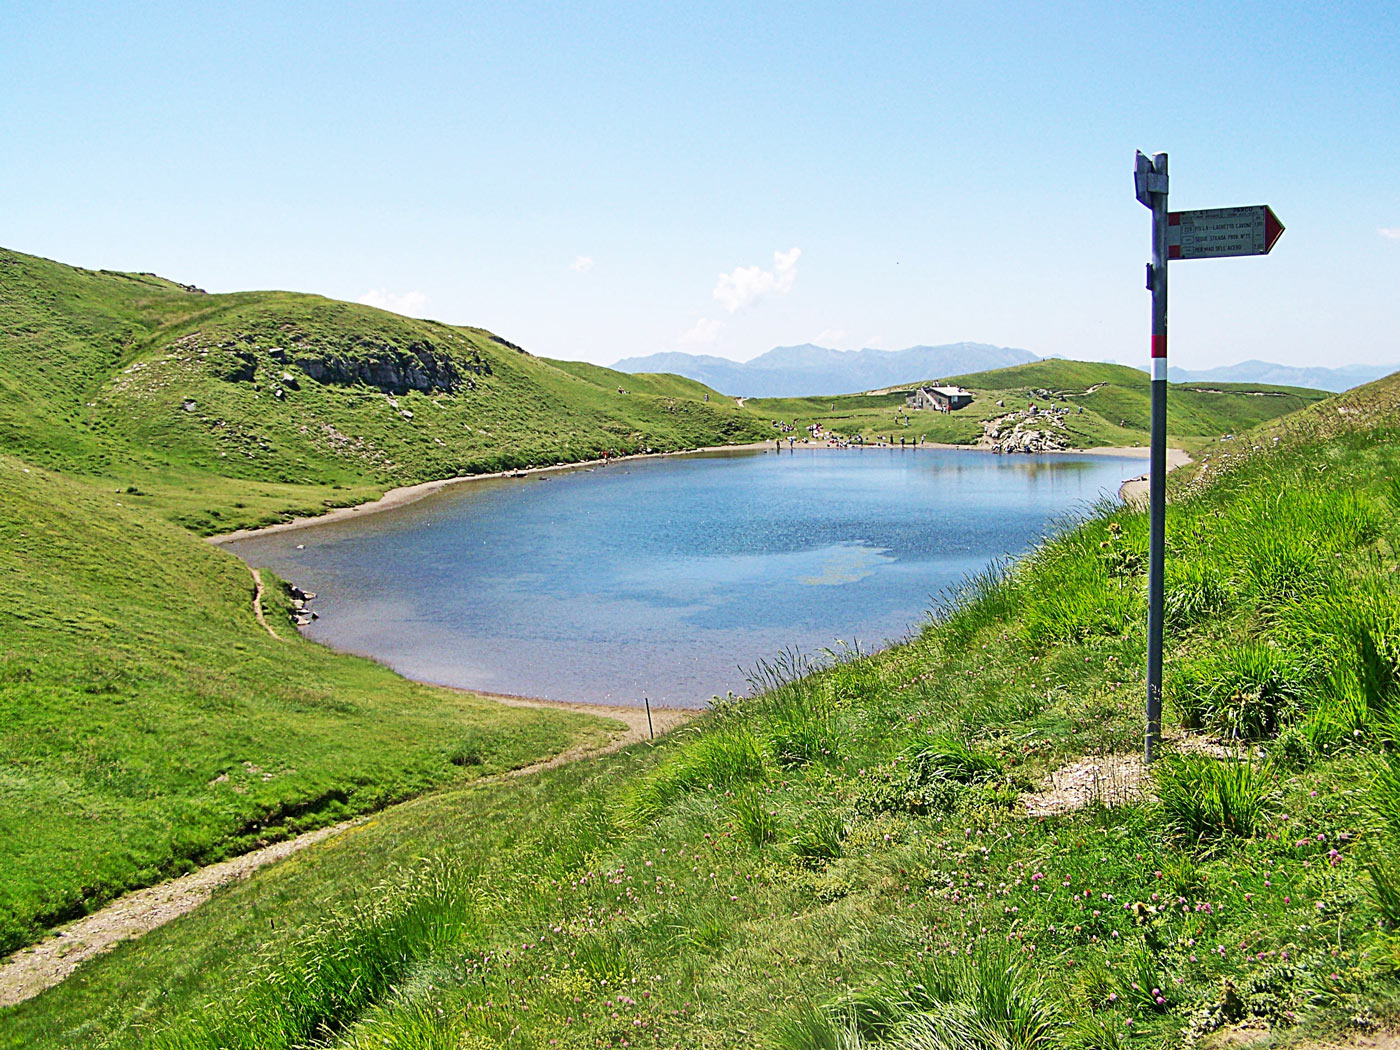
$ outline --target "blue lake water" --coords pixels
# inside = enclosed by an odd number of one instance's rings
[[[371,656],[413,678],[474,689],[568,700],[701,706],[715,694],[747,692],[746,670],[788,649],[813,654],[847,643],[869,650],[917,631],[938,595],[998,557],[1023,553],[1067,516],[1079,515],[1144,468],[1141,460],[1087,455],[1000,456],[960,450],[802,449],[780,453],[747,451],[622,462],[610,467],[460,484],[412,505],[358,519],[252,538],[228,545],[238,556],[317,593],[309,636],[334,647]]]

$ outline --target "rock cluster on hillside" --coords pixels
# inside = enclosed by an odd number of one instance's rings
[[[985,422],[981,446],[1000,454],[1060,451],[1072,447],[1065,420],[1071,409],[1066,405],[1041,407],[1032,402],[1025,410],[1013,411]]]
[[[373,387],[387,394],[403,394],[410,391],[450,393],[476,388],[471,376],[491,375],[491,363],[476,352],[456,354],[425,339],[411,341],[405,347],[379,337],[360,337],[340,346],[317,345],[297,332],[287,339],[293,349],[276,346],[258,350],[256,337],[250,334],[212,346],[199,347],[199,354],[209,357],[214,374],[226,382],[254,382],[258,377],[261,356],[266,353],[279,373],[281,386],[297,390],[296,380],[282,366],[293,366],[318,383],[343,386],[363,385]],[[177,344],[200,342],[199,333],[180,339]],[[210,355],[211,349],[224,351]]]
[[[388,393],[402,394],[410,391],[454,393],[463,386],[472,389],[475,384],[462,373],[490,374],[490,363],[478,357],[462,363],[427,340],[417,340],[402,349],[390,344],[364,349],[355,354],[327,352],[297,356],[293,363],[315,381],[340,385],[362,384],[376,387]]]

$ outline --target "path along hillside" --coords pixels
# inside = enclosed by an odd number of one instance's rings
[[[759,672],[759,696],[725,705],[659,744],[509,782],[435,792],[214,897],[204,908],[95,962],[70,981],[0,1017],[7,1046],[469,1046],[1064,1047],[1179,1046],[1337,1038],[1394,1024],[1400,1014],[1400,715],[1400,382],[1393,376],[1219,448],[1176,488],[1169,517],[1167,723],[1175,751],[1137,788],[1103,779],[1080,806],[1044,813],[1043,789],[1057,770],[1137,752],[1141,726],[1146,519],[1130,508],[1110,508],[1016,564],[974,579],[919,636],[894,649],[816,669],[787,660]]]

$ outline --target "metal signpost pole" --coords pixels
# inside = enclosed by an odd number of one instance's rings
[[[1152,210],[1152,261],[1148,268],[1148,287],[1152,293],[1151,357],[1152,361],[1149,501],[1148,648],[1145,759],[1150,763],[1161,740],[1163,652],[1163,613],[1167,384],[1167,289],[1168,261],[1268,254],[1285,228],[1269,206],[1264,205],[1168,212],[1168,157],[1164,152],[1149,158],[1140,152],[1136,153],[1135,186],[1137,200]]]
[[[1161,152],[1150,159],[1138,152],[1136,178],[1137,199],[1152,210],[1152,261],[1148,271],[1148,285],[1152,294],[1151,323],[1151,400],[1149,506],[1148,647],[1145,759],[1150,764],[1161,738],[1165,493],[1167,384],[1168,156]]]

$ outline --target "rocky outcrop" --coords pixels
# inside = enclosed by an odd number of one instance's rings
[[[1065,421],[1069,410],[1067,406],[1048,406],[1043,410],[1032,403],[1026,410],[1014,411],[983,422],[984,434],[977,446],[1000,454],[1051,452],[1064,450],[1071,447]]]
[[[528,351],[516,344],[498,335],[493,334],[489,334],[489,338],[494,342],[500,345],[513,350],[521,354],[528,354]]]
[[[322,384],[371,386],[392,394],[401,394],[409,391],[453,393],[462,388],[472,389],[474,384],[467,374],[490,375],[490,363],[476,355],[462,362],[428,341],[419,339],[403,349],[388,343],[348,352],[302,352],[293,363],[312,379]]]
[[[316,596],[315,592],[306,591],[295,585],[290,585],[287,589],[292,609],[291,616],[293,624],[299,628],[307,626],[314,620],[319,618],[319,614],[309,608],[309,604]]]
[[[245,351],[237,351],[215,356],[219,358],[215,364],[216,374],[219,378],[229,382],[252,382],[256,374],[257,358],[253,353]]]
[[[198,331],[175,341],[180,353],[194,353],[206,360],[214,376],[227,382],[252,383],[258,380],[259,367],[266,368],[262,380],[273,384],[276,398],[301,388],[297,376],[303,374],[323,385],[372,387],[390,396],[411,391],[449,393],[475,388],[474,376],[492,375],[491,362],[469,344],[451,351],[425,338],[402,344],[377,336],[360,336],[325,344],[300,332],[283,331],[277,340],[287,345],[269,346],[254,332],[245,332],[217,345],[206,344]]]

